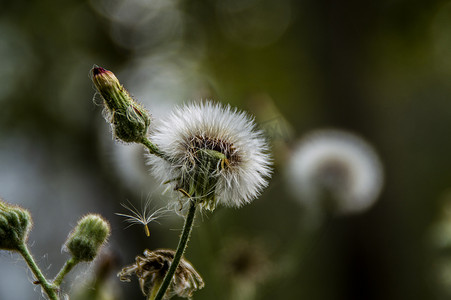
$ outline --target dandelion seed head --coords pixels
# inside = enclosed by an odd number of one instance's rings
[[[290,160],[287,170],[287,178],[292,190],[299,200],[308,206],[317,206],[325,192],[332,198],[335,211],[339,213],[348,213],[364,211],[370,207],[377,199],[381,191],[383,183],[383,174],[381,162],[372,147],[359,137],[346,132],[335,130],[321,130],[312,133],[305,137],[297,146]]]
[[[169,182],[175,190],[180,189],[190,195],[192,191],[197,191],[195,196],[212,198],[214,201],[205,204],[206,209],[214,209],[216,202],[226,206],[239,207],[250,202],[260,194],[263,188],[267,186],[271,171],[270,167],[271,163],[268,146],[261,131],[257,130],[253,119],[246,114],[230,107],[208,101],[196,104],[194,103],[177,108],[166,120],[162,120],[151,135],[151,139],[158,147],[164,153],[169,157],[169,161],[153,156],[149,158],[153,173],[163,182]],[[199,192],[199,176],[206,176],[214,182],[206,181],[203,192]],[[208,170],[198,167],[205,166],[207,160],[211,160]]]

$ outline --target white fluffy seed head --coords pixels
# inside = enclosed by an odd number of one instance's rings
[[[163,182],[168,182],[176,189],[182,189],[189,194],[191,185],[198,185],[197,178],[199,174],[198,165],[206,166],[202,161],[204,153],[216,153],[221,158],[213,163],[209,170],[205,170],[213,183],[207,191],[210,195],[199,195],[198,188],[195,197],[201,197],[208,196],[215,203],[206,203],[205,208],[213,210],[216,202],[226,206],[239,207],[250,202],[258,196],[267,184],[271,171],[270,167],[271,161],[268,152],[268,146],[262,132],[256,129],[253,119],[246,114],[230,107],[208,101],[199,103],[192,103],[175,109],[171,115],[157,124],[150,138],[153,143],[167,156],[168,161],[152,155],[149,159],[153,173]]]
[[[346,132],[335,130],[319,130],[308,135],[297,145],[290,160],[287,170],[288,180],[293,191],[299,200],[309,207],[318,207],[326,194],[333,202],[333,209],[338,213],[351,213],[365,211],[377,200],[383,185],[383,174],[382,165],[377,155],[370,145],[357,136]]]

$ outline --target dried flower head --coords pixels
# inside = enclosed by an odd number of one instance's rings
[[[294,192],[303,203],[309,206],[318,206],[321,199],[328,198],[333,201],[333,210],[339,213],[347,213],[363,211],[371,206],[376,200],[380,193],[383,183],[383,176],[382,165],[373,148],[360,138],[349,133],[336,130],[321,130],[310,134],[304,138],[294,151],[288,167],[288,179]]]
[[[26,210],[18,206],[8,204],[0,199],[0,250],[16,250],[27,241],[28,234],[32,226],[32,221],[30,213]]]
[[[186,105],[178,108],[167,119],[158,124],[151,135],[151,139],[168,159],[164,159],[154,156],[150,156],[150,163],[154,174],[164,182],[169,183],[188,198],[197,199],[203,208],[213,210],[218,202],[226,206],[239,207],[250,202],[259,195],[263,188],[267,185],[270,174],[270,158],[268,152],[268,147],[261,131],[256,130],[254,120],[243,112],[239,112],[229,106],[224,106],[210,102]]]
[[[145,249],[144,256],[137,256],[135,263],[122,269],[118,274],[121,281],[130,282],[130,276],[134,274],[138,277],[141,290],[144,295],[154,295],[158,290],[173,260],[175,252],[173,250],[161,249],[152,251]],[[204,283],[200,275],[188,261],[182,258],[177,268],[168,290],[166,292],[164,299],[169,299],[176,295],[183,298],[190,298],[194,292],[204,287]]]
[[[146,236],[150,237],[150,232],[148,226],[149,223],[153,221],[158,222],[157,219],[161,218],[168,212],[167,208],[163,207],[155,210],[150,209],[150,198],[144,205],[140,212],[133,204],[129,202],[130,206],[122,203],[121,204],[124,208],[128,210],[131,214],[116,213],[116,215],[122,216],[126,218],[126,222],[131,223],[128,227],[136,224],[140,224],[144,226],[144,231],[145,229]]]

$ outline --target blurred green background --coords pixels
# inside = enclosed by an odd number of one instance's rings
[[[7,201],[29,208],[34,217],[34,228],[30,238],[32,251],[50,278],[54,275],[68,256],[60,251],[67,234],[82,215],[88,212],[100,213],[111,222],[113,232],[106,252],[107,262],[106,289],[112,293],[104,299],[142,299],[137,282],[121,283],[115,274],[145,249],[175,248],[183,220],[175,215],[150,225],[151,235],[148,239],[138,226],[127,228],[116,212],[126,212],[120,205],[128,200],[138,206],[150,196],[155,207],[161,207],[169,200],[148,171],[140,146],[118,144],[113,141],[88,74],[94,63],[113,71],[129,91],[158,119],[178,103],[202,99],[211,99],[236,106],[255,115],[258,123],[269,132],[274,154],[275,170],[270,185],[259,199],[241,209],[218,208],[214,213],[198,217],[186,255],[204,278],[207,287],[195,294],[196,299],[451,299],[451,245],[439,228],[446,228],[447,215],[443,208],[451,198],[451,101],[451,1],[385,0],[379,1],[209,0],[203,1],[159,0],[23,1],[2,1],[0,13],[0,196]],[[355,132],[371,143],[380,156],[385,168],[385,186],[379,201],[368,211],[359,215],[329,219],[315,233],[304,229],[302,208],[288,191],[283,175],[293,144],[310,130],[331,127]],[[0,300],[39,299],[39,290],[31,284],[31,275],[17,256],[0,251]],[[90,276],[104,260],[95,265],[77,267],[64,290],[72,295],[90,287],[89,283],[77,284]]]

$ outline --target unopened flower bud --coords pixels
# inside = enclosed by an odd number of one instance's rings
[[[94,67],[91,72],[92,74],[92,81],[103,99],[110,115],[110,121],[114,129],[114,133],[117,138],[126,142],[141,142],[146,136],[148,128],[150,124],[150,117],[148,112],[132,98],[126,89],[121,85],[119,81],[113,73],[100,67]]]
[[[92,261],[97,254],[100,248],[105,242],[110,233],[110,228],[109,223],[100,216],[94,214],[90,214],[83,217],[78,223],[75,229],[70,233],[64,247],[72,254],[74,258],[80,261]]]
[[[0,198],[0,249],[5,250],[18,250],[20,246],[24,244],[27,240],[28,234],[32,226],[32,221],[30,213],[26,210],[18,206],[10,205],[4,202]]]

